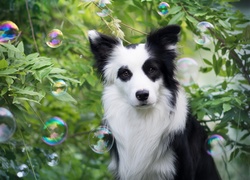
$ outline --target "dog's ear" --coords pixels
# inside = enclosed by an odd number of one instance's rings
[[[147,40],[146,46],[149,48],[151,48],[155,47],[159,50],[174,50],[175,48],[175,46],[178,41],[178,36],[180,32],[181,29],[180,26],[176,25],[170,25],[165,27],[164,27],[152,32],[148,35]]]
[[[120,39],[108,36],[100,33],[94,30],[90,30],[88,33],[89,40],[90,42],[90,46],[92,53],[93,53],[96,60],[96,64],[97,68],[100,73],[103,73],[103,69],[107,62],[110,55],[115,47],[122,44],[122,42]]]

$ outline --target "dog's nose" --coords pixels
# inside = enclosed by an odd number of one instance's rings
[[[149,91],[147,90],[140,90],[138,91],[137,91],[135,95],[136,95],[136,98],[140,101],[144,101],[148,99],[149,95]]]

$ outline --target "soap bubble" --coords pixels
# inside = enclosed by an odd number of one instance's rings
[[[107,9],[102,9],[102,11],[101,12],[97,12],[97,15],[101,17],[105,17],[109,15],[110,13],[111,12]]]
[[[52,86],[52,93],[54,96],[58,96],[64,94],[67,90],[67,85],[65,81],[63,80],[57,80]]]
[[[53,146],[57,145],[61,143],[66,139],[68,131],[68,129],[67,125],[61,118],[57,117],[53,117],[44,123],[43,131],[42,136],[43,134],[42,140],[47,144]]]
[[[109,151],[112,147],[114,142],[114,138],[111,132],[108,128],[104,126],[101,126],[96,129],[90,132],[88,137],[89,143],[90,148],[95,152],[99,154],[102,154]]]
[[[8,41],[12,42],[16,40],[20,33],[18,28],[16,24],[11,21],[4,21],[0,23],[0,44],[3,43],[7,43]]]
[[[106,4],[111,4],[110,0],[100,0],[99,3],[99,7],[103,7],[102,8],[106,6]]]
[[[14,118],[14,117],[10,111],[4,108],[0,107],[0,143],[7,142],[5,141],[9,140],[14,133],[16,128],[16,122]]]
[[[157,9],[159,10],[157,11],[159,15],[164,16],[167,14],[168,14],[170,6],[169,4],[165,2],[161,2],[158,6]]]
[[[59,161],[59,157],[57,153],[51,153],[53,154],[48,154],[46,158],[47,158],[47,164],[50,166],[54,166],[58,165]]]
[[[182,58],[177,61],[177,77],[179,81],[182,85],[187,86],[194,84],[197,78],[198,74],[198,63],[194,60],[190,58]]]
[[[204,21],[200,22],[199,22],[196,27],[196,31],[194,35],[194,41],[198,44],[202,45],[209,44],[212,40],[211,34],[210,30],[213,29],[214,29],[214,27],[211,23]]]
[[[21,165],[17,167],[17,176],[20,178],[27,176],[29,172],[29,167],[25,164],[21,164]]]
[[[61,46],[61,45],[63,41],[63,33],[58,29],[54,29],[50,31],[46,37],[46,43],[49,47],[53,48],[57,48],[57,47]]]
[[[209,155],[214,156],[218,155],[223,154],[229,150],[231,149],[231,147],[226,145],[226,141],[225,140],[221,135],[216,134],[209,136],[206,142],[206,146],[207,152]]]

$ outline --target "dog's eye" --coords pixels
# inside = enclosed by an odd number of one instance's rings
[[[125,70],[122,74],[123,77],[129,77],[130,76],[130,72],[127,70]]]
[[[132,76],[132,72],[128,69],[125,67],[120,68],[118,71],[118,75],[117,73],[118,76],[117,77],[121,79],[123,81],[128,81]]]
[[[150,67],[148,71],[151,75],[152,74],[156,72],[156,69],[152,67]]]

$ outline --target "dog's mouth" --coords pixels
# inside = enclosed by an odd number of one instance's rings
[[[134,107],[137,107],[135,108],[145,109],[153,106],[155,104],[149,103],[145,101],[146,102],[142,102]]]

